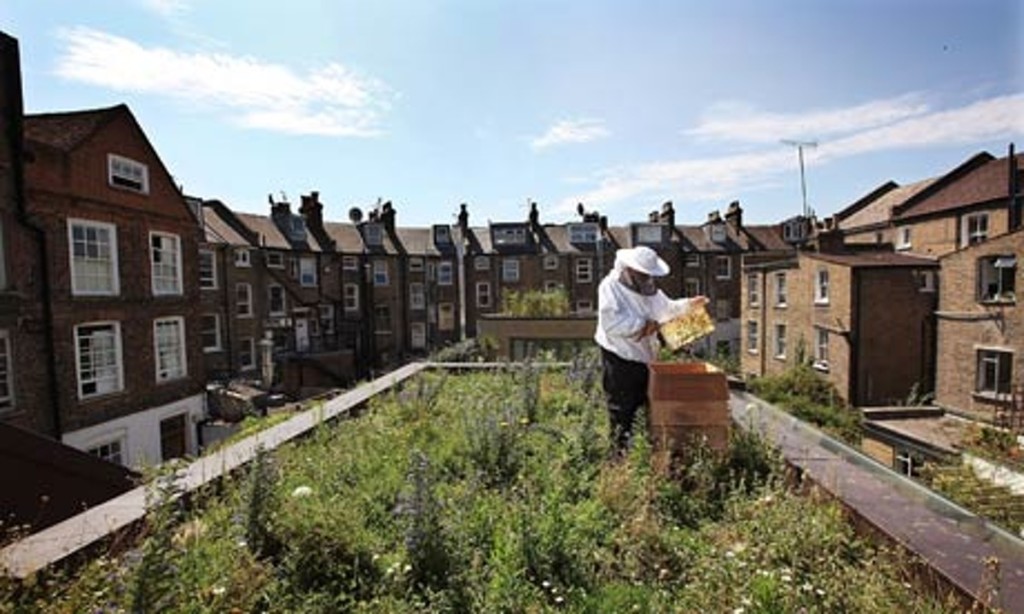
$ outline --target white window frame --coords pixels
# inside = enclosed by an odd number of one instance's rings
[[[239,371],[249,371],[256,369],[256,362],[255,339],[252,337],[244,337],[239,340],[239,351],[238,355]],[[248,357],[248,362],[244,359]]]
[[[638,224],[636,227],[636,241],[638,244],[659,245],[664,241],[663,225],[659,224]]]
[[[773,354],[775,359],[785,359],[787,350],[787,325],[783,323],[776,323],[774,327],[774,350]]]
[[[919,291],[923,293],[932,293],[936,292],[936,275],[935,271],[929,270],[922,270],[918,272],[919,286]]]
[[[342,256],[342,269],[349,271],[356,271],[359,269],[358,262],[358,257],[349,255],[350,256]]]
[[[124,388],[124,370],[120,323],[116,321],[84,322],[73,327],[76,367],[77,393],[79,400],[85,400],[122,392]],[[106,364],[102,365],[107,373],[101,377],[92,377],[86,378],[83,372],[83,350],[82,343],[84,339],[93,339],[92,335],[84,337],[80,334],[85,329],[110,329],[104,332],[104,336],[110,335],[111,348],[102,350],[113,354],[112,364]],[[96,386],[96,390],[91,392],[84,392],[84,388],[90,384]],[[100,382],[108,382],[107,386],[101,389]],[[96,356],[90,356],[90,362],[95,362]]]
[[[243,247],[234,248],[234,264],[236,268],[251,268],[251,249]]]
[[[684,255],[684,267],[697,268],[701,267],[701,257],[699,253],[695,253],[689,252]]]
[[[490,258],[486,256],[476,256],[474,259],[474,269],[478,271],[485,271],[490,270]]]
[[[593,280],[593,260],[590,258],[580,258],[575,261],[575,273],[577,283],[591,283]]]
[[[250,318],[254,316],[253,296],[251,284],[244,282],[236,283],[235,294],[235,299],[236,303],[235,310],[236,317],[243,318]],[[244,300],[242,300],[240,293],[244,288]],[[241,309],[244,305],[244,311]]]
[[[1013,381],[1013,365],[1015,357],[1014,352],[1008,349],[988,347],[977,347],[976,352],[976,363],[975,394],[991,397],[996,397],[1008,394]],[[994,368],[994,381],[988,382],[986,366]],[[1003,359],[1007,361],[1004,365]]]
[[[715,260],[715,277],[720,280],[731,279],[732,276],[731,271],[731,258],[728,256],[718,255]]]
[[[576,301],[576,313],[581,314],[591,314],[594,310],[594,306],[592,301],[584,299]]]
[[[912,226],[905,226],[897,228],[897,236],[898,236],[895,248],[898,250],[909,250],[912,246]]]
[[[991,302],[1016,302],[1017,256],[1010,254],[993,254],[979,258],[976,265],[977,275],[977,300],[982,303]],[[988,292],[991,287],[994,292]]]
[[[149,194],[149,186],[148,165],[129,158],[108,152],[108,185],[116,189],[120,189],[143,194]]]
[[[439,244],[450,245],[452,242],[451,226],[441,224],[443,225],[433,225],[433,238],[435,244]]]
[[[559,266],[559,259],[558,255],[552,254],[548,254],[543,257],[543,268],[548,271],[557,270]]]
[[[815,361],[812,366],[819,371],[828,372],[830,367],[829,358],[829,331],[822,327],[815,327]]]
[[[454,278],[454,264],[449,260],[443,260],[438,263],[437,274],[437,281],[438,285],[449,286],[453,284]]]
[[[519,282],[520,278],[520,261],[516,258],[502,258],[502,282],[513,283]]]
[[[556,280],[545,280],[544,285],[544,292],[552,292],[561,290],[563,288],[563,284]]]
[[[568,224],[569,241],[573,244],[592,244],[597,242],[599,227],[597,224],[590,222],[576,223]]]
[[[96,444],[90,446],[86,451],[90,454],[111,463],[125,465],[124,446],[124,437],[119,437]],[[107,447],[107,451],[102,450]]]
[[[492,305],[492,296],[490,283],[486,281],[481,282],[477,282],[475,290],[476,304],[477,308],[490,308]]]
[[[451,302],[443,302],[438,304],[438,330],[446,332],[455,331],[455,314],[456,316],[455,304]]]
[[[203,353],[209,353],[219,352],[223,350],[221,334],[220,314],[216,313],[205,313],[200,315],[201,329],[201,338],[203,345]],[[210,330],[207,326],[207,318],[213,318],[213,330],[215,345],[206,345],[205,339]]]
[[[748,320],[746,329],[747,351],[751,354],[759,354],[759,324],[757,320]]]
[[[78,296],[119,296],[119,268],[117,238],[117,227],[112,224],[81,219],[69,218],[67,222],[68,232],[70,266],[72,294]],[[95,248],[98,252],[103,249],[104,243],[109,257],[105,259],[100,257],[89,259],[88,255],[78,258],[75,254],[75,228],[82,228],[86,234],[89,230],[101,231],[107,234],[107,241],[95,241]],[[109,280],[108,287],[96,289],[83,287],[85,275],[76,264],[86,267],[91,264],[97,267],[102,266],[107,269]],[[87,252],[92,244],[86,236],[84,244]],[[99,275],[92,275],[91,278],[99,279]]]
[[[150,232],[149,239],[151,266],[151,288],[154,296],[182,295],[183,291],[182,276],[182,250],[180,237],[174,234],[162,232]],[[153,245],[159,240],[160,245]]]
[[[179,380],[188,376],[187,353],[184,318],[179,316],[168,317],[155,319],[153,323],[154,362],[157,383],[169,382]],[[162,336],[160,331],[161,325],[174,327],[173,346],[168,346],[171,337]],[[178,365],[169,364],[171,358],[176,358]]]
[[[216,261],[216,254],[213,250],[203,249],[199,249],[199,285],[201,290],[215,290],[219,288]]]
[[[285,289],[282,285],[275,283],[271,283],[267,285],[267,312],[269,316],[282,317],[287,314],[287,297]],[[278,297],[275,297],[275,293],[279,294],[279,305],[274,305],[277,301]]]
[[[350,282],[343,285],[343,308],[346,313],[352,313],[360,311],[360,297],[359,284]]]
[[[414,349],[422,349],[426,348],[426,324],[423,322],[412,322],[410,325],[410,346]]]
[[[749,273],[747,276],[747,290],[748,306],[755,307],[759,306],[760,300],[760,283],[759,274],[755,273]]]
[[[424,268],[424,259],[421,257],[410,257],[408,263],[408,271],[414,273],[419,273],[423,272]]]
[[[524,245],[527,241],[527,231],[525,226],[512,226],[512,227],[493,228],[493,243],[496,246],[511,245]]]
[[[988,238],[989,230],[989,214],[985,212],[964,215],[962,223],[962,237],[961,246],[964,247],[984,242]]]
[[[780,272],[782,271],[774,273],[775,283],[775,307],[786,307],[788,304],[788,284],[785,272]]]
[[[9,330],[0,330],[0,414],[10,411],[14,408],[15,402],[13,370],[14,364]]]
[[[299,258],[299,278],[301,287],[316,287],[318,282],[317,262],[315,257],[311,256],[304,256]]]
[[[383,259],[373,260],[372,268],[373,276],[373,285],[379,287],[384,287],[389,285],[389,279],[388,262]]]
[[[419,282],[412,282],[409,286],[409,305],[411,310],[423,310],[426,306],[426,302],[425,287],[423,283]]]
[[[815,288],[814,303],[817,305],[827,305],[830,301],[829,289],[830,281],[830,274],[828,269],[824,267],[820,267],[816,270],[815,279]]]
[[[281,269],[285,269],[285,255],[283,252],[276,250],[268,250],[266,253],[266,265],[268,268]]]

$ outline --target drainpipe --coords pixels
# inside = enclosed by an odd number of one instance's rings
[[[16,111],[11,126],[12,154],[14,170],[14,192],[20,221],[36,234],[39,246],[38,259],[40,266],[40,276],[45,342],[47,346],[47,379],[51,402],[54,438],[60,442],[63,429],[61,417],[61,401],[59,383],[57,377],[53,310],[52,299],[46,231],[32,220],[29,215],[26,201],[24,175],[23,106],[21,93],[20,72],[15,72],[14,107]],[[20,59],[17,47],[14,46],[12,62],[13,66],[20,66]]]

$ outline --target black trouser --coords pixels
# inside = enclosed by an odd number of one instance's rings
[[[617,449],[621,451],[627,449],[631,440],[633,425],[639,408],[647,404],[647,393],[649,373],[647,364],[624,359],[602,347],[603,382],[613,441]]]

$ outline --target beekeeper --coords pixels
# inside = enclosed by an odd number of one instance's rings
[[[659,324],[707,303],[708,299],[702,296],[672,300],[655,285],[655,279],[671,272],[669,265],[647,246],[617,250],[613,269],[601,282],[598,289],[598,320],[594,339],[602,349],[603,383],[614,447],[620,453],[628,449],[637,412],[641,406],[647,406],[648,365],[656,359],[660,347],[657,335]]]

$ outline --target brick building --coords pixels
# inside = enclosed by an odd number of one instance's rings
[[[856,406],[892,404],[907,398],[912,389],[930,390],[935,346],[932,321],[935,299],[934,287],[921,287],[922,275],[939,267],[933,260],[881,251],[833,253],[803,252],[789,259],[748,260],[744,268],[745,284],[742,372],[750,376],[778,375],[797,362],[810,361],[823,377],[833,383],[844,400]]]
[[[123,105],[95,110],[25,116],[25,205],[32,224],[40,228],[45,247],[52,339],[51,351],[57,380],[54,403],[62,442],[130,466],[151,463],[195,452],[198,446],[195,423],[203,417],[205,378],[199,332],[198,244],[200,239],[197,220],[129,109]]]
[[[18,41],[0,33],[0,420],[54,437],[60,434],[60,416],[52,410],[55,382],[49,348],[49,320],[47,311],[49,288],[47,284],[43,236],[26,215],[23,179],[23,116]]]

